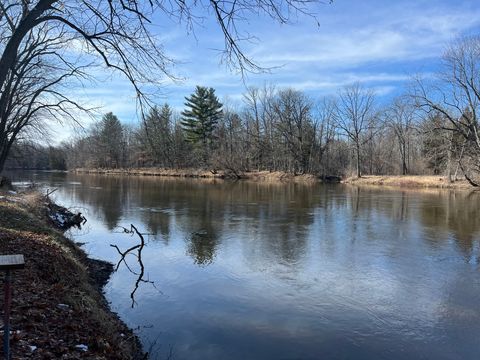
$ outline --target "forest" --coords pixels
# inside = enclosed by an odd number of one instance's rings
[[[0,173],[6,169],[144,168],[223,170],[236,177],[245,172],[261,170],[321,176],[359,177],[369,174],[442,174],[452,181],[465,177],[474,187],[480,184],[480,141],[478,111],[480,106],[480,36],[462,36],[448,44],[434,71],[423,77],[411,76],[411,81],[395,91],[396,96],[381,96],[374,89],[359,82],[340,86],[328,96],[316,96],[298,89],[266,84],[256,87],[246,86],[240,101],[232,103],[215,92],[215,84],[200,84],[185,96],[184,109],[173,109],[168,100],[149,95],[145,86],[160,86],[159,79],[172,76],[168,71],[169,60],[161,47],[154,40],[147,25],[155,8],[140,11],[127,7],[122,9],[133,18],[119,16],[117,10],[101,2],[95,7],[74,6],[60,16],[49,14],[59,11],[46,0],[40,2],[38,9],[23,17],[20,4],[15,2],[1,10],[9,17],[0,18],[6,46],[2,49],[0,78]],[[88,72],[100,64],[105,68],[118,72],[129,80],[136,95],[131,105],[139,110],[137,125],[128,124],[106,108],[93,125],[87,127],[79,114],[95,116],[90,108],[71,96],[72,85],[84,86],[83,81],[94,77]],[[235,20],[242,20],[234,10],[221,8],[214,2],[217,22],[225,39],[224,61],[240,73],[263,70],[243,52]],[[67,122],[77,125],[76,136],[60,144],[47,145],[34,141],[44,135],[49,122],[59,129]],[[266,2],[265,14],[282,24],[291,12],[312,15],[300,2],[288,2],[287,8]],[[86,45],[75,59],[71,52],[76,43]],[[76,18],[75,13],[87,12],[93,22]],[[255,11],[257,5],[246,2],[244,11]],[[104,18],[102,11],[113,13],[110,19]],[[49,24],[57,22],[61,25],[60,31]],[[189,7],[180,6],[180,11],[188,13]],[[170,103],[178,103],[178,99],[170,99]]]
[[[151,108],[138,126],[126,125],[114,114],[110,112],[74,138],[57,146],[42,146],[30,141],[18,142],[13,148],[7,167],[61,170],[80,168],[137,168],[152,167],[168,169],[202,168],[213,171],[225,170],[234,177],[249,171],[264,170],[303,174],[346,176],[358,176],[372,174],[446,174],[451,181],[462,178],[466,172],[464,165],[468,162],[472,146],[454,126],[458,121],[462,126],[471,116],[467,109],[458,119],[441,109],[433,109],[429,102],[427,111],[421,104],[428,98],[413,94],[399,95],[386,105],[380,105],[373,91],[358,83],[340,89],[337,96],[314,99],[301,91],[290,88],[280,89],[270,84],[260,88],[250,87],[243,95],[241,104],[233,106],[221,103],[213,88],[198,86],[192,94],[185,98],[185,109],[178,114],[166,103]]]

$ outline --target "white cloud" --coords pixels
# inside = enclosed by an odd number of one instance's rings
[[[375,15],[364,16],[365,24],[355,26],[347,28],[331,28],[327,30],[321,28],[316,31],[309,31],[305,28],[295,29],[291,31],[284,29],[269,35],[268,41],[257,47],[252,51],[252,55],[257,61],[273,66],[285,64],[291,66],[304,66],[308,63],[315,64],[316,68],[325,68],[336,69],[342,67],[361,66],[368,63],[388,61],[393,62],[411,61],[438,57],[447,42],[459,35],[480,24],[480,10],[475,14],[464,12],[445,14],[439,13],[427,14],[423,12],[414,15],[409,13],[397,13],[394,18],[384,18],[376,22],[372,21]]]
[[[280,87],[291,87],[305,91],[313,97],[336,93],[339,88],[358,81],[373,89],[380,96],[391,96],[408,81],[410,73],[422,72],[428,77],[435,71],[438,59],[446,43],[459,35],[478,31],[480,26],[480,10],[476,0],[442,1],[413,0],[397,2],[374,0],[363,2],[343,0],[334,2],[331,6],[320,5],[318,9],[320,28],[315,28],[311,22],[294,26],[279,26],[264,20],[249,19],[247,26],[262,41],[255,44],[244,44],[246,53],[263,66],[282,66],[272,70],[271,74],[249,74],[244,83],[239,75],[228,72],[224,66],[219,66],[218,53],[210,49],[220,47],[223,41],[219,32],[212,31],[212,24],[206,23],[196,31],[196,36],[186,35],[183,26],[165,25],[156,27],[167,54],[180,62],[174,69],[175,75],[187,78],[179,84],[169,80],[162,96],[158,96],[158,103],[169,102],[172,107],[179,110],[183,108],[184,97],[190,94],[196,85],[213,86],[220,98],[227,97],[233,102],[240,101],[246,85],[261,86],[265,83],[273,83]],[[133,89],[126,80],[111,76],[102,69],[96,69],[96,73],[102,80],[95,85],[78,92],[78,96],[95,106],[103,105],[104,112],[112,111],[125,121],[130,122],[135,120],[136,107]]]

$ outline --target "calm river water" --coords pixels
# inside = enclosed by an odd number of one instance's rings
[[[132,223],[142,232],[149,233],[142,255],[146,279],[154,283],[140,282],[133,309],[131,295],[136,278],[123,263],[104,289],[113,309],[130,327],[136,328],[146,348],[152,348],[158,359],[208,359],[480,359],[480,196],[476,193],[436,191],[405,191],[362,189],[340,185],[314,186],[222,182],[134,177],[122,177],[32,172],[13,175],[17,181],[33,180],[51,189],[58,188],[54,195],[56,202],[81,211],[89,219],[84,229],[70,233],[76,242],[85,242],[84,249],[93,257],[115,262],[120,258],[111,243],[123,250],[138,243],[139,237],[122,234],[119,226],[129,227]],[[135,257],[130,256],[127,263],[135,273],[140,270]]]

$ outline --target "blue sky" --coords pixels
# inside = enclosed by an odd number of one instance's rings
[[[261,66],[275,68],[270,73],[250,74],[243,81],[241,76],[230,71],[221,61],[218,51],[223,45],[222,34],[212,20],[210,14],[197,11],[197,15],[204,18],[195,29],[195,33],[188,33],[184,25],[159,16],[153,19],[153,29],[161,39],[167,55],[178,62],[171,71],[184,81],[178,82],[167,80],[157,103],[167,102],[178,111],[182,109],[185,96],[189,95],[197,85],[214,87],[220,99],[234,105],[239,103],[246,86],[261,86],[266,83],[274,84],[278,87],[291,87],[304,91],[314,99],[337,93],[343,86],[359,81],[376,92],[380,103],[385,102],[396,94],[401,93],[415,73],[429,78],[438,70],[439,59],[446,44],[459,36],[480,34],[480,5],[477,0],[423,0],[382,1],[378,0],[335,0],[333,4],[316,4],[312,9],[317,15],[319,28],[312,19],[300,17],[294,25],[280,25],[264,17],[250,18],[241,24],[243,30],[259,38],[253,43],[244,43],[243,47],[246,53]],[[101,113],[112,111],[125,123],[138,122],[133,90],[126,80],[114,76],[75,92],[86,102],[101,107]],[[65,127],[55,135],[57,139],[63,139],[73,132]]]

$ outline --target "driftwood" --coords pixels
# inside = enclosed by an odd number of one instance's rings
[[[133,289],[130,295],[132,302],[132,309],[136,303],[135,298],[135,294],[139,287],[141,283],[147,283],[152,284],[156,289],[154,282],[144,278],[145,274],[145,269],[142,258],[142,252],[145,246],[145,242],[144,235],[148,235],[140,233],[136,227],[132,223],[130,229],[123,227],[119,227],[122,229],[122,233],[124,233],[132,235],[136,234],[140,239],[140,243],[133,246],[123,251],[116,245],[112,244],[109,245],[116,249],[120,256],[120,258],[115,267],[115,271],[117,271],[122,263],[124,263],[127,269],[133,274],[137,276]],[[140,270],[138,271],[133,270],[126,260],[126,258],[129,254],[133,255],[137,260]]]
[[[56,227],[63,230],[67,230],[72,227],[77,227],[79,230],[88,220],[83,216],[81,212],[75,213],[72,212],[66,208],[58,205],[51,201],[48,196],[58,189],[55,189],[51,191],[47,191],[46,200],[47,215],[48,217]]]

